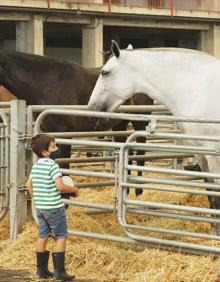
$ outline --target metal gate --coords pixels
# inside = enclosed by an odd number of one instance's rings
[[[9,119],[7,115],[3,109],[1,110],[0,111],[0,220],[4,218],[8,210],[9,206]]]
[[[218,245],[213,246],[211,240],[220,241],[220,235],[209,234],[210,226],[207,233],[203,232],[196,232],[193,228],[195,224],[200,222],[217,227],[220,223],[220,209],[205,208],[199,202],[197,206],[192,206],[182,203],[169,203],[166,196],[168,191],[175,194],[202,195],[212,197],[220,197],[220,185],[217,183],[208,183],[200,180],[207,179],[219,180],[220,174],[216,173],[204,172],[186,171],[178,169],[146,166],[142,167],[134,164],[129,165],[129,153],[133,150],[143,150],[152,153],[156,151],[171,153],[192,153],[202,155],[220,156],[219,147],[219,141],[220,137],[202,136],[197,136],[181,134],[155,133],[149,131],[135,132],[130,136],[120,150],[119,178],[118,219],[126,234],[129,238],[140,242],[144,242],[161,246],[166,246],[191,253],[207,253],[220,254],[220,249]],[[209,147],[201,146],[178,145],[166,144],[155,144],[148,142],[141,144],[136,143],[136,139],[141,136],[192,140],[209,141],[214,145]],[[162,199],[133,200],[128,197],[127,188],[139,188],[156,193],[157,192],[163,193]],[[150,219],[156,217],[168,220],[175,222],[175,220],[181,221],[180,228],[176,227],[174,223],[167,226],[153,224]],[[141,223],[129,221],[128,213],[135,213],[143,216]],[[133,176],[132,172],[138,172],[139,170],[146,175],[138,176]],[[185,225],[185,221],[192,222],[192,229],[188,230],[189,224]],[[199,238],[202,240],[203,244],[197,242]],[[160,175],[166,175],[165,179]]]

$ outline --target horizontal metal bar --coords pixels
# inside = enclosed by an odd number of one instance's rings
[[[88,111],[82,110],[75,110],[53,109],[48,109],[41,113],[38,118],[42,115],[42,116],[51,115],[71,115],[88,117],[97,118],[103,118],[118,119],[123,120],[142,121],[149,121],[153,120],[151,115],[136,114],[132,114],[107,112]],[[158,115],[154,115],[154,121],[155,119],[158,121],[164,122],[171,121],[175,122],[206,123],[220,123],[220,118],[206,117],[207,118],[199,117],[188,117],[186,116],[182,117],[168,116]]]
[[[154,132],[149,134],[149,137],[153,137],[169,139],[175,139],[188,140],[192,140],[209,141],[213,141],[219,142],[220,138],[220,136],[202,135],[192,135],[181,133],[174,133],[166,132],[168,133],[158,132]],[[144,134],[144,131],[143,132]]]
[[[134,133],[136,131],[132,130],[127,130],[123,131],[97,131],[79,132],[44,132],[50,134],[58,138],[63,137],[67,138],[82,137],[102,137],[106,136],[118,137],[122,137],[120,136],[126,137]],[[158,137],[156,136],[148,136],[148,139],[151,140],[158,140]],[[164,132],[168,132],[172,131],[176,132],[176,130],[170,129],[160,129]],[[178,132],[180,132],[179,130]],[[165,139],[167,139],[166,137]]]
[[[206,239],[213,240],[220,240],[220,236],[201,233],[191,232],[183,230],[176,230],[161,228],[154,227],[148,226],[142,226],[130,224],[125,223],[121,225],[125,228],[129,228],[137,230],[141,230],[149,232],[155,232],[167,234],[170,234],[178,236],[186,236],[194,238]]]
[[[136,182],[143,183],[152,183],[156,184],[173,185],[179,186],[190,187],[204,188],[211,189],[219,191],[220,189],[220,184],[211,183],[205,182],[206,183],[199,182],[187,181],[183,181],[167,178],[157,178],[138,176],[128,176],[128,180],[132,182],[133,183],[138,183]]]
[[[162,243],[158,242],[154,243],[140,241],[136,240],[126,237],[109,234],[103,234],[92,232],[88,232],[76,230],[68,230],[69,235],[81,237],[92,238],[92,239],[105,240],[117,242],[122,243],[140,245],[149,247],[153,248],[157,248],[161,250],[169,250],[176,251],[179,253],[183,253],[199,255],[208,255],[212,254],[212,251],[207,251],[197,250],[183,246],[179,247],[180,246],[171,246],[167,247],[160,244]]]
[[[195,171],[182,170],[170,169],[160,168],[150,167],[146,167],[134,165],[125,165],[125,168],[128,170],[134,170],[144,172],[158,173],[165,174],[171,174],[185,176],[190,176],[206,178],[215,178],[219,179],[220,177],[220,173],[199,172]],[[220,189],[220,184],[219,187]]]
[[[204,245],[189,243],[181,242],[174,240],[159,239],[147,236],[142,236],[134,234],[131,234],[131,233],[127,231],[126,234],[132,239],[134,239],[143,242],[156,243],[161,244],[167,246],[177,247],[190,249],[195,250],[202,251],[210,253],[220,254],[220,248]]]
[[[119,149],[121,147],[122,143],[118,142],[112,142],[94,141],[76,140],[68,139],[64,139],[56,138],[57,145],[58,144],[67,145],[79,145],[95,147],[101,147],[106,149],[107,148],[112,148]]]
[[[100,187],[113,186],[115,185],[115,181],[109,181],[107,182],[91,182],[81,183],[77,183],[74,185],[78,188],[85,188]]]
[[[200,222],[204,222],[212,224],[220,224],[220,218],[212,217],[198,216],[182,214],[175,213],[169,212],[163,212],[159,210],[152,210],[147,208],[145,209],[139,207],[138,209],[136,206],[127,206],[126,209],[127,211],[132,213],[150,216],[173,219],[177,219],[191,221]]]
[[[145,201],[141,201],[125,199],[124,202],[127,205],[132,205],[146,207],[154,208],[159,209],[169,209],[179,211],[184,211],[198,213],[204,213],[212,215],[219,215],[220,217],[220,210],[215,209],[203,208],[194,207],[177,205],[162,203],[151,202]],[[220,223],[220,219],[219,217],[219,221]]]
[[[114,206],[113,205],[101,204],[88,202],[84,201],[72,200],[64,199],[64,203],[72,206],[77,206],[89,208],[93,208],[105,210],[110,210],[110,211],[114,210]]]
[[[216,149],[211,149],[206,147],[200,146],[192,146],[172,145],[173,144],[166,145],[162,144],[146,143],[126,143],[124,146],[135,149],[144,151],[149,150],[153,150],[169,152],[183,153],[196,154],[207,155],[211,155],[220,156],[220,152],[215,150]]]
[[[107,162],[107,161],[111,162],[116,160],[116,157],[114,156],[110,156],[108,157],[95,157],[79,158],[60,158],[56,159],[56,161],[59,165],[60,164],[66,163],[64,164],[71,163],[84,163],[103,162]]]
[[[68,169],[60,169],[62,173],[62,174],[67,175],[73,175],[84,176],[88,176],[100,178],[106,178],[115,179],[115,175],[114,173],[102,172],[104,173],[100,172],[96,172],[85,170]]]
[[[10,102],[0,102],[0,108],[3,107],[10,107]]]
[[[173,153],[168,154],[166,153],[160,153],[162,154],[154,153],[148,153],[144,155],[139,155],[129,156],[129,160],[146,160],[165,159],[170,159],[175,158],[179,159],[192,157],[195,156],[191,154]],[[56,162],[60,164],[66,163],[86,163],[100,161],[115,161],[116,157],[114,156],[110,156],[108,157],[97,157],[77,158],[58,158],[57,157]]]
[[[137,113],[138,112],[144,112],[142,113],[157,111],[159,112],[167,109],[162,105],[122,105],[115,111],[118,112],[133,112]],[[45,110],[52,109],[63,109],[82,110],[88,110],[88,106],[86,105],[32,105],[27,107],[28,109],[29,107],[31,108],[33,112],[41,112]],[[0,105],[1,107],[1,103]]]
[[[147,186],[134,183],[135,184],[128,183],[124,182],[126,183],[120,183],[119,185],[123,187],[138,188],[147,190],[151,190],[167,192],[184,193],[195,195],[200,195],[213,196],[220,197],[220,192],[207,191],[201,190],[183,189],[178,189],[171,187],[152,186]]]

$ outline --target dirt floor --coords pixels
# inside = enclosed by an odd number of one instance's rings
[[[29,282],[36,281],[36,279],[35,278],[30,276],[30,273],[24,271],[16,270],[5,269],[0,267],[0,282]],[[84,279],[76,279],[75,282],[99,282],[98,280]],[[45,282],[54,281],[53,279],[40,279],[41,282]]]
[[[31,279],[30,274],[24,271],[15,270],[5,269],[4,269],[0,267],[0,282],[21,282],[35,281]]]

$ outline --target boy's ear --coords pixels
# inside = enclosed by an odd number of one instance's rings
[[[44,158],[45,155],[47,155],[47,151],[45,150],[44,149],[41,153],[41,154]]]

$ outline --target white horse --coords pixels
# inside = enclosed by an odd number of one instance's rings
[[[191,50],[175,48],[160,48],[145,50],[138,50],[134,51],[126,50],[121,51],[116,42],[112,41],[112,52],[114,56],[109,59],[102,69],[88,104],[89,109],[101,111],[113,111],[125,101],[138,93],[144,93],[167,107],[172,114],[176,116],[207,117],[220,117],[220,60],[202,52]],[[220,124],[193,124],[183,123],[182,128],[185,133],[196,135],[209,135],[220,136]],[[199,163],[203,171],[220,172],[220,157],[206,156],[198,158]],[[220,209],[220,198],[214,197],[211,204],[212,208]],[[215,146],[204,141],[201,145],[206,146]]]

